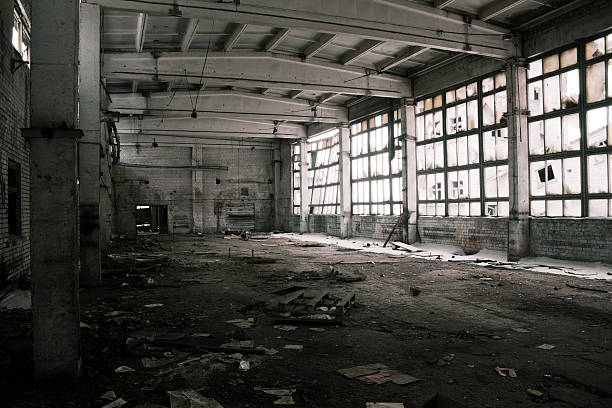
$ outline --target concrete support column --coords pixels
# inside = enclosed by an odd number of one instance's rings
[[[34,374],[37,379],[74,377],[79,374],[80,362],[79,285],[79,234],[78,221],[79,213],[77,175],[77,140],[81,133],[78,129],[78,100],[79,0],[36,0],[32,5],[31,123],[32,129],[26,129],[22,132],[31,142],[31,249]]]
[[[281,201],[280,197],[281,193],[281,153],[280,148],[275,148],[273,152],[274,174],[274,227],[276,231],[281,230],[282,221],[281,206]]]
[[[507,83],[507,106],[508,142],[509,192],[508,243],[508,261],[515,261],[529,255],[529,172],[528,149],[528,129],[527,74],[527,64],[523,58],[513,58],[508,60],[506,73]]]
[[[309,231],[308,222],[308,218],[310,211],[310,196],[308,178],[307,150],[308,144],[304,139],[300,143],[300,192],[301,196],[300,203],[300,232],[305,233]]]
[[[341,225],[340,223],[340,234],[342,238],[347,238],[352,236],[352,219],[351,196],[351,184],[350,161],[350,129],[348,124],[344,124],[339,128],[340,132],[339,134],[340,146],[339,169],[340,173],[339,175],[340,187],[339,191],[340,203]]]
[[[194,168],[192,170],[192,200],[193,222],[193,233],[204,233],[204,193],[203,189],[204,181],[204,172],[202,169]],[[194,145],[192,148],[192,166],[203,166],[203,148],[199,145]]]
[[[79,85],[79,103],[80,126],[83,132],[83,137],[79,143],[79,191],[80,223],[80,286],[96,287],[100,286],[101,280],[100,221],[100,154],[101,148],[100,99],[100,6],[83,3],[80,4]]]
[[[417,209],[418,204],[417,189],[416,142],[416,113],[414,99],[402,99],[401,108],[402,150],[403,165],[402,166],[402,176],[403,184],[402,188],[403,208],[404,217],[403,222],[403,240],[408,243],[413,243],[417,241],[418,234],[417,227]]]

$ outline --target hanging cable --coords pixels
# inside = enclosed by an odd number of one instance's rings
[[[215,22],[213,18],[212,22],[211,31],[211,35],[210,35],[208,40],[208,44],[202,69],[199,82],[199,85],[196,96],[195,105],[192,112],[192,117],[195,118],[197,117],[197,105],[199,97],[200,90],[202,89],[202,83],[209,53],[210,47],[211,47],[212,33],[214,33],[214,24]]]

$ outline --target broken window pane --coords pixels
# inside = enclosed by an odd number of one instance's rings
[[[545,122],[545,153],[547,154],[559,152],[561,151],[561,118],[557,117],[558,118],[547,119]]]
[[[555,71],[559,69],[559,61],[558,54],[554,54],[543,59],[543,72],[544,74],[549,73]]]
[[[449,139],[451,140],[447,140],[447,166],[449,167],[453,167],[457,166],[457,160],[456,139]]]
[[[464,199],[469,198],[469,174],[468,170],[463,170],[458,172],[458,194],[460,199]]]
[[[496,152],[496,160],[504,160],[508,159],[508,132],[507,128],[497,129],[496,138],[496,146],[495,144]]]
[[[566,109],[578,106],[580,89],[579,82],[579,72],[577,69],[561,74],[561,108]]]
[[[575,157],[571,158],[563,159],[563,194],[579,194],[581,191],[581,180],[580,161],[580,157]]]
[[[446,92],[446,102],[447,104],[455,102],[455,91],[453,90]]]
[[[547,216],[555,217],[559,217],[563,215],[563,210],[562,206],[563,204],[561,200],[549,200],[547,201],[546,202],[546,210]]]
[[[447,176],[448,178],[448,192],[449,196],[448,198],[452,200],[457,199],[458,199],[459,195],[459,189],[457,172],[448,172]]]
[[[473,169],[469,170],[469,197],[472,198],[479,198],[480,196],[480,170],[478,169]]]
[[[466,87],[464,86],[459,88],[456,91],[456,100],[458,101],[462,100],[466,98]]]
[[[468,164],[468,156],[467,137],[462,137],[457,139],[457,165],[460,166]]]
[[[542,86],[542,81],[536,81],[529,84],[528,89],[529,95],[529,109],[532,116],[537,116],[543,114]]]
[[[485,211],[487,216],[498,216],[498,203],[496,202],[488,202],[486,203],[485,204]]]
[[[604,42],[604,37],[601,37],[586,44],[585,57],[588,60],[604,55],[604,51],[605,47]]]
[[[468,98],[476,95],[477,93],[477,82],[473,82],[473,83],[467,85],[467,96]]]
[[[506,73],[504,72],[500,72],[495,75],[495,89],[501,88],[506,86]]]
[[[494,95],[490,95],[483,98],[483,104],[482,108],[483,114],[483,126],[493,125],[495,122]]]
[[[603,147],[607,146],[607,110],[606,106],[601,108],[595,109],[588,111],[586,116],[587,126],[587,144],[589,148]]]
[[[562,193],[562,184],[561,180],[562,176],[561,165],[561,160],[548,160],[547,163],[547,168],[546,175],[547,179],[546,184],[546,194],[551,195],[558,195]]]
[[[596,199],[594,200],[589,200],[589,217],[608,217],[608,200],[602,199]]]
[[[479,162],[479,143],[478,136],[479,135],[476,134],[468,136],[468,163],[470,164],[474,164]]]
[[[532,196],[545,196],[545,186],[546,178],[545,173],[546,163],[544,160],[539,162],[532,162],[530,165],[530,191]]]
[[[467,130],[467,119],[466,104],[464,103],[457,106],[457,119],[456,117],[457,123],[457,132],[461,132]]]
[[[577,114],[567,115],[562,118],[563,140],[563,151],[574,151],[580,149],[580,140],[581,136],[580,132],[579,115]]]
[[[482,80],[482,92],[485,93],[489,92],[493,90],[494,90],[494,79],[493,77],[489,77]]]
[[[416,114],[418,114],[423,113],[424,109],[424,101],[418,101],[416,105]]]
[[[587,157],[588,170],[588,193],[609,193],[608,171],[607,155],[591,155]]]
[[[544,128],[543,121],[539,121],[535,122],[529,123],[529,155],[537,155],[544,154]]]
[[[468,130],[476,129],[478,126],[478,104],[477,106],[478,100],[468,101],[467,106],[468,128]]]
[[[591,65],[586,67],[586,95],[587,103],[598,101],[604,99],[605,95],[605,70],[604,61],[596,64]]]
[[[430,139],[433,137],[434,131],[434,124],[433,113],[429,113],[425,115],[425,140]]]
[[[563,215],[567,217],[580,217],[582,209],[581,208],[581,201],[579,200],[564,200],[563,207]]]
[[[507,100],[506,91],[502,91],[495,94],[495,108],[496,112],[495,123],[501,123],[503,116],[507,110]]]
[[[439,110],[434,113],[434,133],[433,137],[441,137],[443,134],[443,123],[442,116],[443,118],[442,112],[443,111]]]
[[[539,201],[531,201],[531,215],[534,216],[546,216],[545,201],[542,201],[538,200]]]
[[[528,78],[534,78],[538,76],[542,75],[542,60],[540,59],[529,63],[528,76]]]
[[[426,146],[425,144],[426,164],[426,169],[429,170],[434,168],[434,144],[427,144]]]
[[[560,108],[560,101],[559,76],[558,75],[544,79],[544,112],[546,113],[551,112]]]
[[[560,56],[561,62],[561,68],[563,68],[568,67],[577,63],[577,48],[572,48],[562,52]]]
[[[456,133],[457,127],[456,109],[455,107],[451,107],[446,110],[447,130],[447,135],[451,135],[455,133]]]

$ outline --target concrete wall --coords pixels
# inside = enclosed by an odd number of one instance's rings
[[[205,170],[203,180],[204,184],[202,201],[194,204],[204,206],[204,222],[203,231],[208,232],[219,232],[224,231],[227,225],[224,215],[224,209],[231,205],[248,204],[253,204],[255,211],[255,231],[271,231],[274,227],[274,191],[273,150],[265,149],[234,149],[209,147],[203,146],[203,165],[228,166],[228,171],[213,170]],[[243,188],[248,189],[248,195],[241,194]],[[215,184],[218,177],[220,184]]]
[[[11,74],[11,59],[22,59],[11,44],[14,6],[13,1],[1,1],[0,6],[0,75],[0,117],[0,287],[8,280],[13,280],[29,273],[30,265],[30,155],[29,145],[21,135],[21,128],[29,127],[30,110],[29,91],[29,69],[26,64]],[[8,229],[8,159],[20,163],[21,171],[21,236],[9,236]],[[29,8],[29,2],[25,2],[25,7]]]
[[[562,259],[612,262],[612,219],[569,219],[547,218],[532,218],[530,222],[530,250],[532,256],[545,256]]]

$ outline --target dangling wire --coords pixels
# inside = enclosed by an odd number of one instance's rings
[[[197,111],[197,105],[200,91],[202,88],[202,83],[204,74],[211,45],[212,36],[214,33],[214,24],[215,22],[213,18],[212,22],[211,31],[211,35],[209,36],[207,49],[206,51],[205,58],[201,73],[198,90],[196,95],[195,106],[193,106],[193,111]]]

